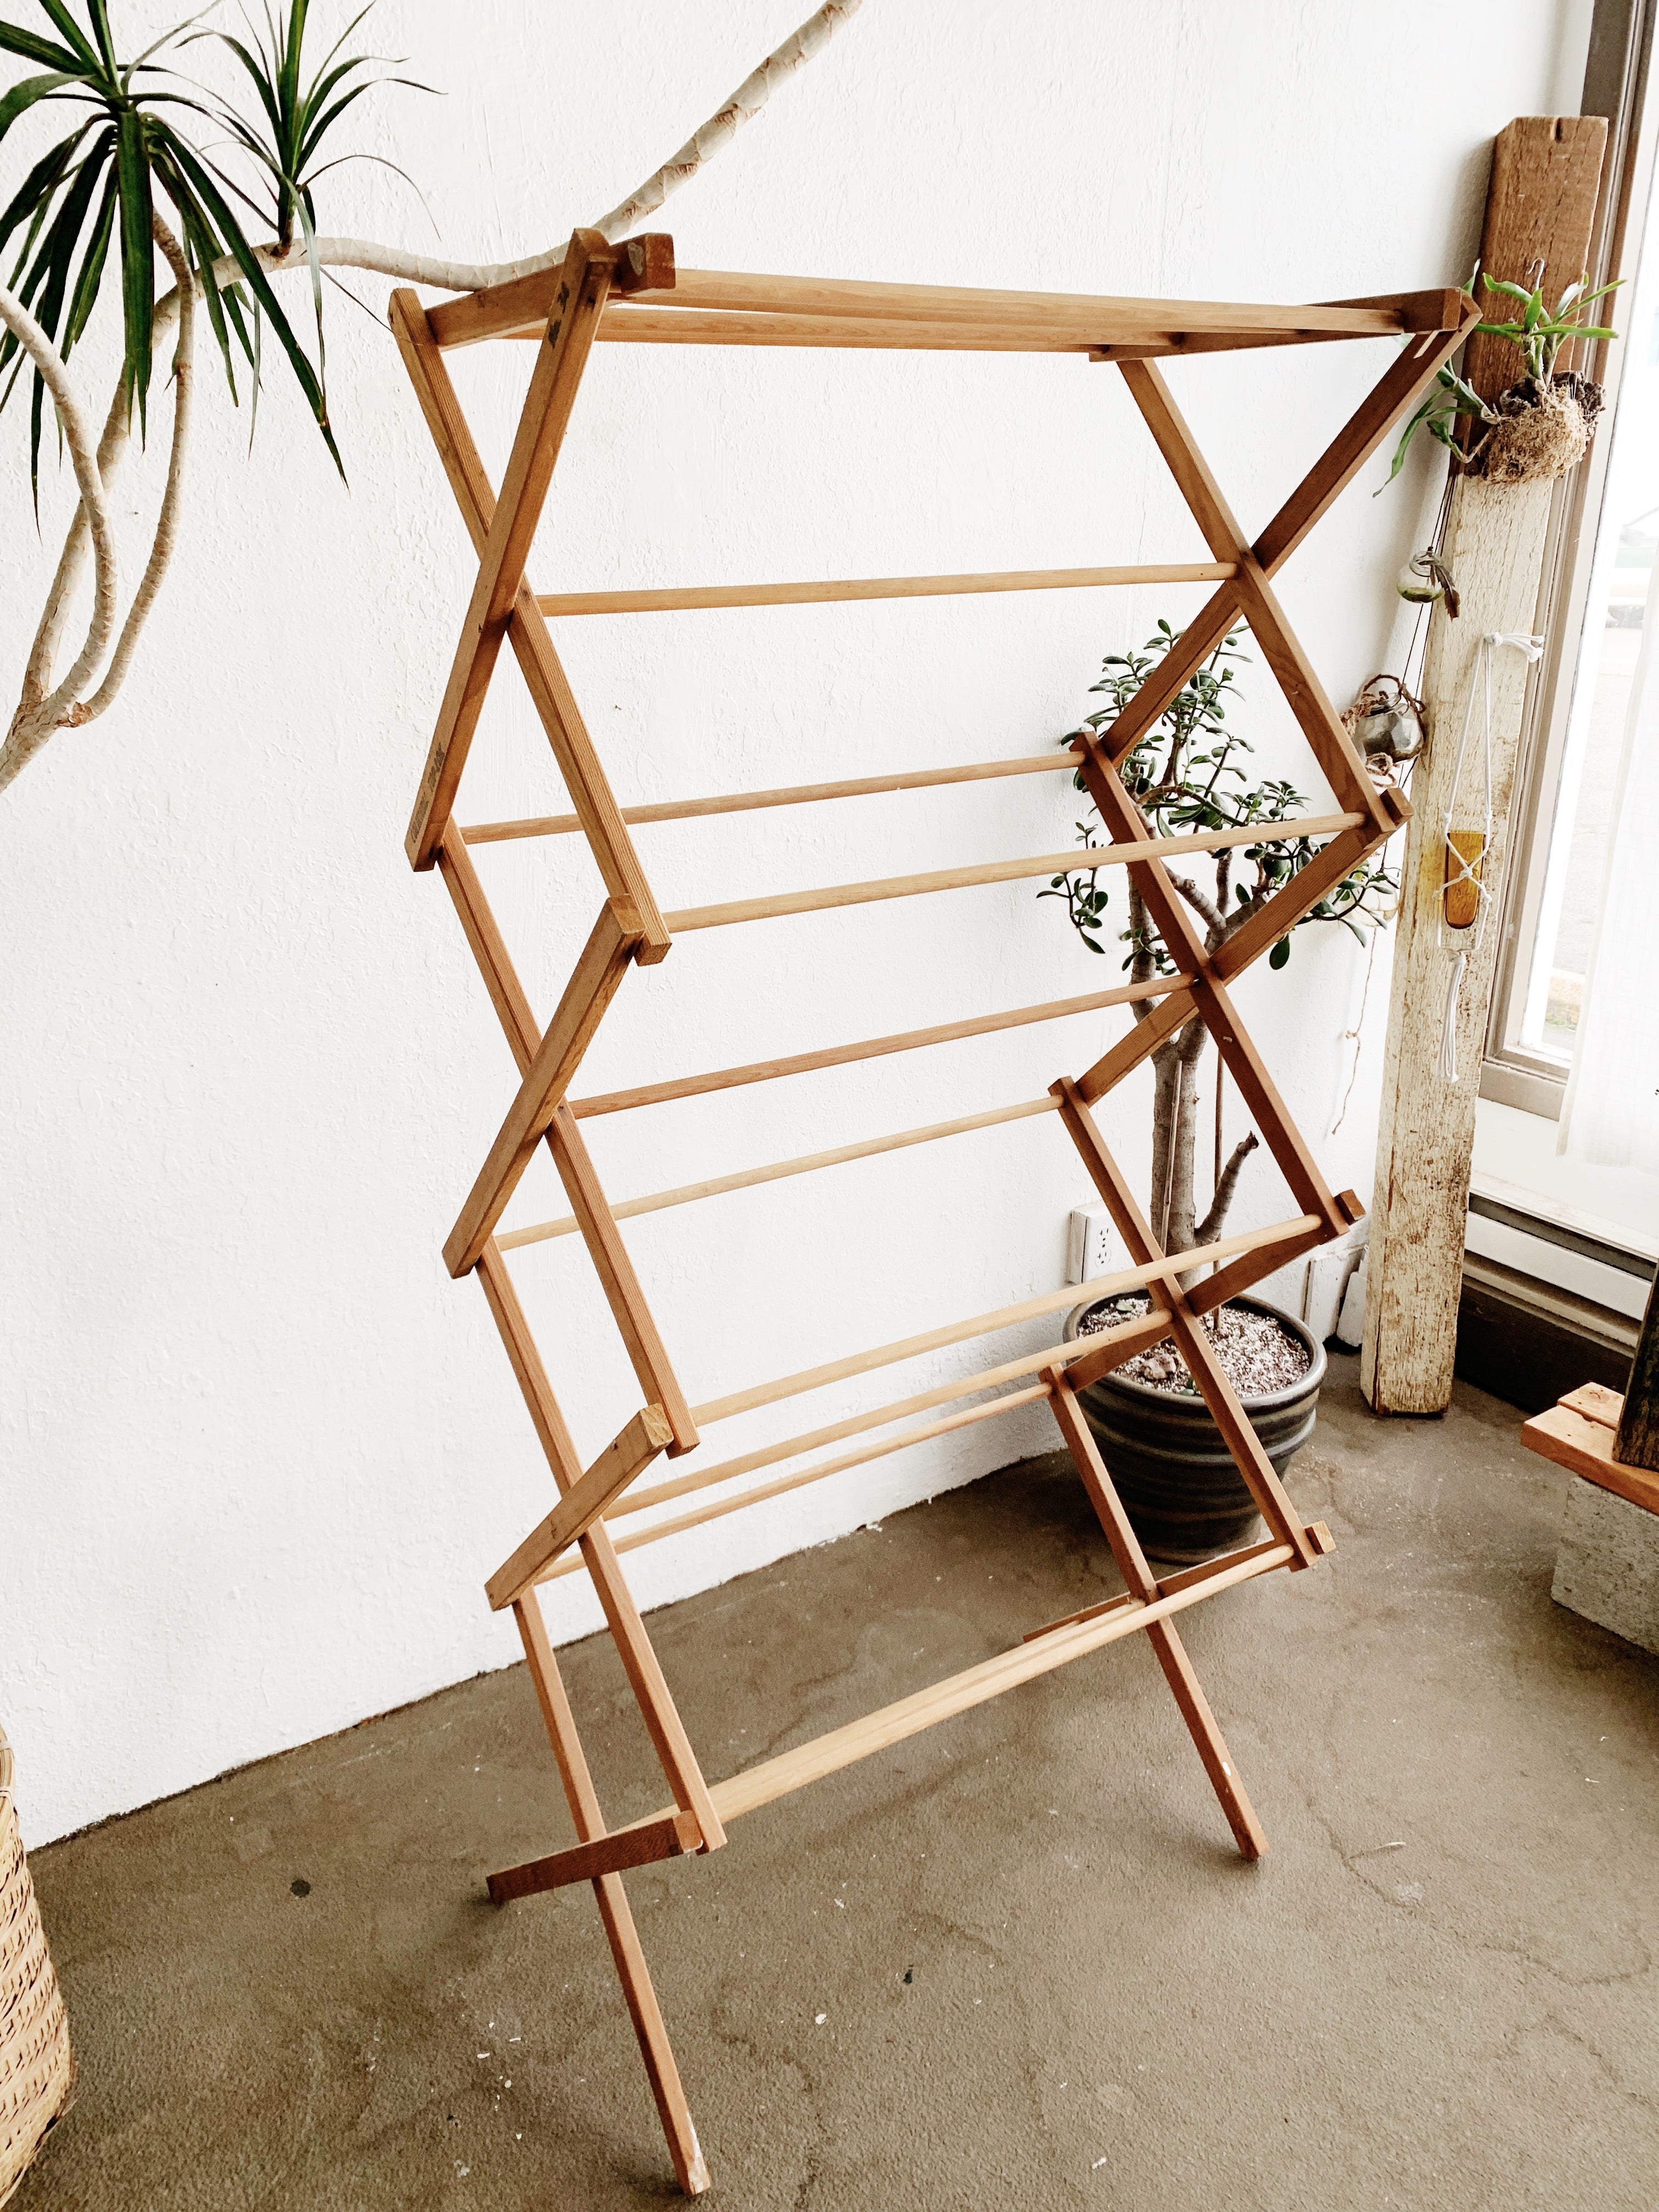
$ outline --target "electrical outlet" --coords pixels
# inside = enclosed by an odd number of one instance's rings
[[[1066,1256],[1066,1282],[1079,1284],[1097,1279],[1112,1271],[1114,1231],[1109,1214],[1103,1206],[1097,1206],[1073,1209],[1068,1218]]]

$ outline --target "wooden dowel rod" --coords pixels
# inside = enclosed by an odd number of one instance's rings
[[[744,1170],[616,1204],[611,1209],[617,1221],[674,1207],[710,1197],[1056,1110],[1057,1101],[1048,1097]],[[572,1215],[499,1235],[495,1240],[501,1249],[511,1249],[573,1234],[580,1225]]]
[[[1075,769],[1081,757],[1079,751],[1056,751],[1044,755],[789,787],[732,793],[686,800],[649,803],[622,810],[622,820],[633,826],[781,807],[852,797],[901,793],[912,790],[1027,775]],[[583,826],[576,814],[566,814],[477,824],[459,831],[465,844],[473,845],[574,833]]]
[[[947,1346],[990,1334],[1065,1307],[1142,1288],[1154,1279],[1164,1280],[1280,1237],[1287,1232],[1319,1225],[1312,1216],[1246,1232],[1085,1283],[1065,1286],[1002,1308],[721,1397],[691,1409],[698,1424],[710,1424]]]
[[[978,887],[1107,866],[1126,865],[1263,842],[1265,830],[1260,823],[1232,829],[1210,830],[1189,836],[1125,842],[1054,854],[776,895],[672,912],[663,917],[671,934],[965,888]],[[1364,818],[1353,813],[1297,818],[1293,826],[1297,836],[1336,834]]]
[[[1050,1395],[1048,1384],[1039,1383],[827,1461],[615,1540],[615,1550],[621,1553],[671,1536],[929,1439],[988,1419]],[[539,1584],[575,1571],[583,1563],[579,1554],[548,1569],[535,1578]]]
[[[1098,316],[1044,326],[1012,322],[891,318],[859,318],[679,308],[617,303],[609,307],[596,332],[600,343],[1000,353],[1106,355],[1116,343],[1141,342],[1159,351],[1176,350],[1188,333],[1182,325],[1160,329],[1110,316]],[[1287,311],[1285,326],[1271,330],[1229,327],[1200,334],[1207,351],[1249,349],[1271,340],[1287,344],[1400,334],[1399,325],[1328,328],[1323,319],[1337,311]],[[519,327],[499,335],[530,338],[541,334],[534,327]]]
[[[1186,989],[1193,978],[1180,975],[1079,996],[755,1063],[750,1063],[569,1101],[569,1111],[579,1120],[799,1074],[1099,1011]]]
[[[1081,1340],[1038,1351],[725,1461],[628,1493],[608,1510],[607,1517],[621,1518],[850,1437],[1030,1375],[1042,1368],[1068,1365],[1092,1352],[1110,1335],[1114,1342],[1127,1339],[1127,1358],[1154,1339],[1145,1317],[1123,1323],[1115,1331],[1096,1333]],[[1167,1334],[1167,1325],[1159,1322],[1157,1333]]]
[[[891,1745],[1232,1587],[1289,1564],[1291,1547],[1281,1545],[1237,1563],[1207,1579],[1149,1603],[1139,1601],[1111,1614],[1056,1629],[713,1786],[711,1795],[722,1820],[729,1821]]]
[[[572,616],[803,605],[1126,586],[1146,583],[1198,583],[1224,580],[1237,574],[1237,563],[1214,562],[1162,564],[830,580],[816,581],[612,591],[539,595],[538,603],[544,617]]]

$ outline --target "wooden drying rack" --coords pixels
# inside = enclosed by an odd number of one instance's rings
[[[1310,1567],[1330,1540],[1300,1521],[1216,1358],[1200,1316],[1360,1217],[1353,1194],[1332,1194],[1231,1005],[1227,986],[1405,821],[1401,794],[1372,786],[1279,606],[1270,580],[1431,381],[1477,315],[1466,295],[1443,290],[1306,307],[1200,304],[885,285],[675,270],[671,240],[576,233],[560,267],[429,309],[407,289],[392,297],[392,328],[480,562],[406,842],[413,866],[441,871],[519,1066],[520,1086],[444,1249],[451,1274],[477,1273],[548,1461],[559,1502],[487,1583],[490,1604],[514,1609],[580,1842],[489,1878],[495,1901],[592,1881],[680,2184],[696,2194],[708,2179],[620,1878],[623,1869],[722,1845],[729,1821],[862,1757],[1134,1632],[1147,1633],[1243,1856],[1267,1845],[1172,1620],[1183,1608],[1267,1572]],[[538,596],[525,579],[528,553],[594,342],[1074,353],[1116,366],[1211,550],[1209,562]],[[1075,851],[660,912],[629,831],[635,824],[1079,769],[1111,842],[1091,860],[1126,867],[1180,971],[1169,978],[584,1097],[568,1096],[585,1052],[631,967],[661,962],[678,933],[1053,874],[1076,863]],[[623,1551],[1044,1397],[1049,1401],[1127,1587],[1122,1596],[1032,1632],[1016,1649],[710,1786],[691,1746],[619,1565]],[[618,806],[552,644],[549,617],[1152,583],[1208,581],[1214,592],[1116,721],[1072,752],[627,808]],[[1006,1121],[1058,1113],[1135,1264],[1103,1279],[1030,1297],[694,1406],[688,1401],[617,1225],[630,1216]],[[1138,1001],[1152,1009],[1093,1065],[1024,1102],[611,1205],[580,1134],[584,1119]],[[1324,842],[1303,869],[1212,955],[1164,870],[1170,855],[1260,841],[1260,829],[1156,837],[1116,769],[1235,623],[1249,626],[1342,810],[1297,825]],[[1095,1123],[1093,1106],[1194,1015],[1202,1018],[1300,1209],[1292,1218],[1167,1259]],[[1237,524],[1154,364],[1159,356],[1387,337],[1405,342],[1372,393],[1253,543]],[[1180,1574],[1153,1576],[1082,1415],[1076,1392],[1164,1336],[1178,1345],[1267,1524],[1267,1540]],[[586,1243],[646,1401],[590,1467],[576,1452],[507,1268],[507,1249],[570,1232]],[[1147,1315],[647,1486],[639,1480],[659,1458],[686,1455],[722,1420],[1095,1298],[1144,1287]],[[537,1585],[582,1565],[591,1577],[674,1799],[669,1810],[613,1832],[605,1826],[540,1610]],[[484,896],[471,850],[499,840],[584,834],[607,894],[550,1021],[537,1023]],[[503,643],[518,659],[574,811],[462,829],[453,812],[479,712]],[[529,391],[499,494],[490,487],[442,358],[445,349],[503,337],[536,343]],[[568,1218],[497,1236],[502,1210],[543,1140],[568,1196]],[[854,1438],[855,1446],[616,1537],[612,1522]],[[1213,1261],[1217,1271],[1185,1291],[1180,1279]]]

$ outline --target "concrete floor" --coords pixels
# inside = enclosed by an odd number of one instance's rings
[[[631,1893],[722,2208],[1205,2210],[1653,2212],[1659,2185],[1659,1664],[1553,1606],[1548,1594],[1564,1475],[1517,1448],[1513,1410],[1464,1389],[1444,1422],[1374,1424],[1338,1359],[1315,1441],[1291,1472],[1298,1504],[1330,1522],[1340,1548],[1316,1573],[1275,1577],[1188,1613],[1182,1627],[1273,1844],[1260,1866],[1241,1864],[1150,1651],[1132,1638],[744,1820],[726,1851],[629,1876]],[[483,1870],[563,1843],[570,1833],[527,1680],[515,1668],[40,1852],[33,1869],[72,2014],[82,2086],[14,2212],[624,2207],[673,2202],[672,2176],[588,1891],[495,1909],[481,1899]],[[1103,1543],[1070,1474],[1044,1459],[660,1613],[652,1626],[693,1738],[717,1774],[970,1663],[1116,1583]],[[567,1674],[613,1820],[639,1816],[662,1796],[614,1656],[597,1641],[568,1654]]]

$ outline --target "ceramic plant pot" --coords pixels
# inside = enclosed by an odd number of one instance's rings
[[[1200,1561],[1250,1540],[1259,1518],[1254,1501],[1202,1398],[1163,1390],[1113,1370],[1079,1393],[1080,1404],[1144,1551],[1157,1559],[1186,1564]],[[1242,1398],[1242,1402],[1267,1455],[1279,1474],[1312,1433],[1327,1364],[1324,1349],[1301,1322],[1263,1299],[1243,1295],[1229,1304],[1268,1315],[1306,1350],[1310,1364],[1304,1376],[1279,1392]],[[1079,1335],[1083,1320],[1103,1301],[1073,1310],[1063,1332],[1067,1341]]]

